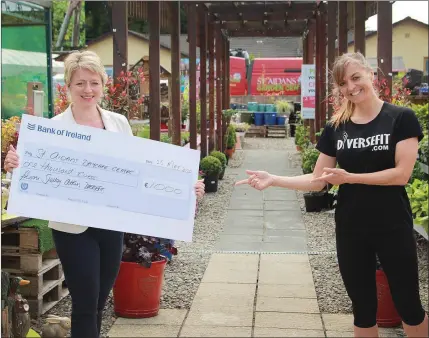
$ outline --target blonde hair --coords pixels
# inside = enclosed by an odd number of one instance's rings
[[[336,58],[335,63],[334,61],[331,77],[332,75],[332,82],[334,85],[332,96],[339,101],[341,100],[341,105],[337,112],[332,116],[330,122],[337,128],[340,124],[350,120],[355,108],[355,104],[351,102],[345,98],[340,99],[339,84],[343,81],[347,67],[350,63],[354,63],[359,65],[368,71],[372,73],[372,68],[368,62],[362,54],[358,52],[354,53],[346,53]]]
[[[106,84],[108,76],[103,65],[99,56],[95,53],[91,51],[75,51],[68,55],[64,62],[64,69],[65,67],[64,76],[65,84],[70,87],[71,80],[73,75],[76,70],[81,69],[86,69],[93,72],[98,74],[101,78],[103,87]]]

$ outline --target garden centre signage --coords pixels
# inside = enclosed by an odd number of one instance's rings
[[[20,167],[14,170],[10,192],[8,212],[16,215],[67,223],[171,239],[188,241],[192,240],[196,199],[193,186],[197,180],[200,155],[199,151],[141,138],[84,126],[36,117],[23,114],[17,148],[20,158]]]
[[[315,64],[302,64],[301,89],[301,115],[303,119],[315,119],[315,96],[316,90],[315,83],[316,85],[315,68]]]

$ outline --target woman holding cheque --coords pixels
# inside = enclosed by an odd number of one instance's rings
[[[52,230],[57,253],[62,264],[66,280],[72,300],[72,321],[71,336],[75,338],[92,338],[99,337],[104,306],[119,271],[123,248],[123,233],[119,232],[70,224],[59,223],[50,221],[49,226]],[[65,62],[65,81],[68,88],[72,104],[63,112],[52,119],[97,128],[133,135],[131,128],[126,118],[122,115],[101,109],[98,103],[102,97],[107,75],[99,57],[95,53],[88,51],[70,53]],[[11,146],[5,159],[4,169],[9,172],[19,166],[19,159],[15,149]],[[195,192],[198,198],[204,194],[204,184],[198,180],[195,186]]]
[[[344,98],[344,104],[325,127],[316,147],[320,152],[313,174],[292,177],[275,176],[263,171],[247,171],[249,178],[235,184],[248,184],[259,191],[272,186],[307,191],[320,191],[328,184],[340,185],[335,218],[336,226],[336,242],[339,267],[344,284],[353,306],[355,337],[378,337],[378,329],[376,324],[377,302],[376,279],[376,254],[387,276],[395,305],[402,319],[406,334],[410,337],[428,337],[428,318],[422,306],[419,294],[419,281],[416,246],[410,204],[404,187],[408,182],[417,158],[418,142],[423,136],[418,120],[412,110],[387,103],[379,99],[374,89],[372,69],[361,53],[340,55],[333,66],[333,77],[335,88]],[[336,168],[337,161],[341,168]]]

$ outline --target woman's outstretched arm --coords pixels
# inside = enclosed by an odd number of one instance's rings
[[[326,182],[322,181],[313,181],[314,179],[323,176],[323,168],[335,168],[336,164],[336,158],[320,153],[313,172],[314,173],[310,174],[288,177],[289,176],[276,176],[263,171],[251,171],[247,170],[246,173],[250,176],[246,179],[238,182],[235,185],[248,184],[258,190],[262,190],[271,186],[274,187],[280,187],[294,190],[309,191],[320,191],[326,186]]]

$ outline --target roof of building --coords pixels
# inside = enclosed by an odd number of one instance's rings
[[[415,23],[419,25],[425,26],[426,28],[429,27],[429,25],[425,23],[415,19],[409,16],[406,17],[392,24],[392,29],[399,25],[403,24],[405,22],[411,22]],[[349,31],[348,34],[348,44],[350,45],[354,43],[354,35],[353,31]],[[368,38],[369,37],[377,34],[377,30],[373,30],[375,31],[366,31],[365,33],[365,37]]]

